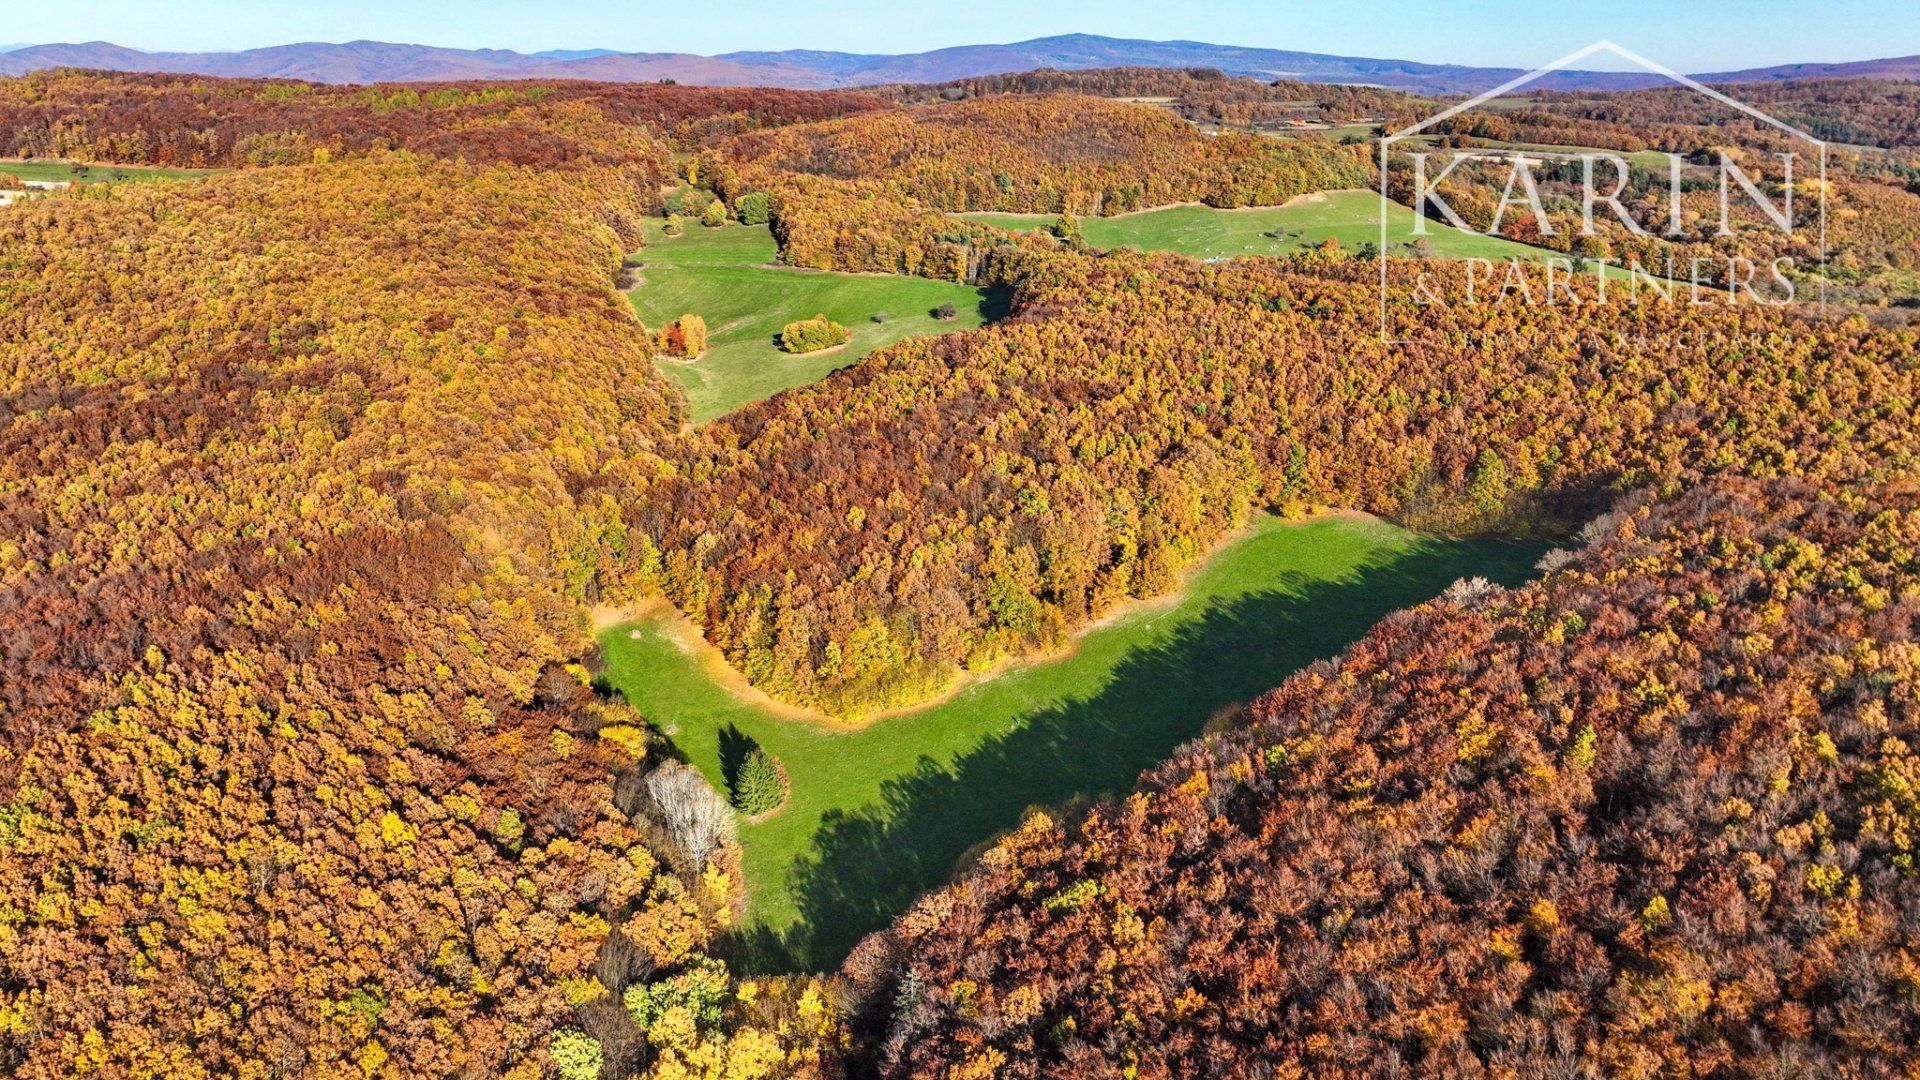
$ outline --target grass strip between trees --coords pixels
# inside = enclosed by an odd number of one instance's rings
[[[678,617],[654,617],[602,633],[607,683],[619,690],[723,791],[754,749],[781,759],[792,791],[780,812],[741,827],[749,901],[742,967],[761,971],[829,969],[865,934],[881,927],[992,837],[1019,822],[1027,809],[1125,790],[1139,772],[1301,666],[1335,654],[1383,616],[1441,593],[1454,579],[1477,575],[1508,583],[1523,580],[1542,547],[1531,543],[1438,540],[1358,515],[1333,515],[1299,523],[1263,516],[1196,570],[1176,598],[1135,606],[1082,635],[1071,654],[976,682],[939,703],[850,730],[812,723],[753,703],[714,677],[717,657]]]

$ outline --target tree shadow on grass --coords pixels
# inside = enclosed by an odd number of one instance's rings
[[[736,966],[753,974],[835,968],[862,936],[884,927],[922,894],[950,880],[960,865],[987,840],[1019,823],[1031,808],[1126,791],[1142,771],[1166,759],[1181,744],[1201,734],[1210,717],[1254,698],[1314,661],[1334,656],[1385,615],[1430,599],[1460,577],[1482,576],[1507,585],[1525,581],[1541,545],[1430,539],[1336,582],[1283,576],[1274,589],[1215,605],[1164,645],[1129,655],[1098,694],[1029,716],[1019,728],[989,740],[950,764],[923,757],[913,772],[885,783],[880,801],[858,812],[828,813],[811,854],[792,875],[801,919],[784,934],[762,928],[739,939]]]
[[[736,724],[728,723],[718,734],[718,745],[721,771],[727,794],[733,792],[736,787],[740,768],[750,753],[760,747],[757,741],[737,728]]]
[[[1011,314],[1013,303],[1013,290],[1004,287],[992,286],[980,288],[981,298],[976,308],[986,324],[997,323]]]

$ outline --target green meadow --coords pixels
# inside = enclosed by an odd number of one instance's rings
[[[1292,523],[1264,515],[1194,571],[1177,597],[1132,607],[1080,636],[1068,654],[973,682],[937,703],[850,729],[798,718],[747,692],[678,616],[657,616],[610,629],[601,636],[606,682],[619,691],[723,792],[728,770],[756,744],[782,759],[791,777],[792,795],[782,811],[740,827],[749,902],[740,967],[751,971],[818,970],[835,966],[862,936],[885,925],[925,891],[946,882],[967,859],[1038,806],[1064,812],[1080,799],[1127,790],[1138,774],[1233,710],[1311,662],[1334,655],[1387,613],[1430,599],[1459,577],[1477,575],[1510,584],[1527,578],[1539,545],[1435,539],[1363,516],[1339,515]]]
[[[1550,155],[1573,156],[1587,154],[1619,156],[1634,166],[1665,171],[1668,161],[1666,155],[1656,150],[1626,151],[1574,145],[1543,144],[1500,140],[1482,140],[1490,148],[1536,152]],[[1611,173],[1603,171],[1599,174],[1603,180]]]
[[[0,160],[0,175],[13,175],[24,181],[74,182],[80,184],[119,182],[149,182],[157,180],[188,179],[203,177],[219,170],[201,170],[139,167],[115,165],[85,165],[62,161],[24,161]]]
[[[1198,258],[1226,258],[1240,255],[1279,256],[1313,247],[1330,238],[1352,253],[1365,244],[1381,244],[1381,207],[1387,208],[1387,254],[1407,255],[1415,242],[1413,211],[1370,191],[1342,190],[1303,196],[1279,207],[1222,209],[1193,205],[1174,206],[1105,218],[1081,218],[1079,227],[1088,243],[1101,248],[1128,246],[1149,250],[1166,250]],[[1468,232],[1428,220],[1426,237],[1436,255],[1451,258],[1476,257],[1504,261],[1517,256],[1529,259],[1566,256],[1505,239]],[[1055,215],[969,213],[956,216],[1013,230],[1045,229],[1052,225]]]
[[[1364,245],[1380,245],[1381,206],[1387,209],[1387,255],[1405,257],[1418,254],[1412,210],[1369,191],[1341,190],[1303,196],[1283,206],[1234,209],[1181,205],[1105,218],[1080,218],[1081,231],[1087,242],[1098,248],[1130,247],[1174,252],[1202,259],[1223,259],[1242,255],[1276,257],[1314,247],[1331,238],[1349,253],[1358,253]],[[1425,236],[1433,256],[1456,259],[1478,258],[1501,264],[1517,259],[1538,262],[1569,259],[1569,255],[1501,238],[1466,231],[1428,219]],[[954,216],[1013,230],[1050,229],[1058,215],[966,213]],[[1616,265],[1604,268],[1609,279],[1621,280],[1630,276]]]
[[[709,350],[695,362],[661,361],[661,370],[686,390],[693,422],[700,424],[779,391],[815,381],[877,349],[909,337],[977,327],[1004,314],[1008,302],[1003,292],[926,279],[884,275],[859,275],[797,269],[776,265],[776,244],[766,225],[707,228],[691,223],[681,237],[664,237],[659,223],[649,223],[648,244],[637,254],[642,263],[639,284],[628,294],[636,315],[652,329],[688,313],[698,314],[709,327]],[[822,313],[851,330],[852,341],[837,349],[809,355],[790,355],[775,346],[777,335],[787,323]],[[958,314],[952,321],[935,320],[931,311],[950,301]]]

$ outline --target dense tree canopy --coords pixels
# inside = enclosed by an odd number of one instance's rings
[[[943,83],[868,87],[870,94],[918,104],[1006,94],[1078,93],[1109,98],[1152,98],[1194,122],[1256,128],[1290,120],[1317,122],[1349,122],[1363,118],[1428,115],[1439,110],[1430,99],[1378,87],[1230,77],[1218,70],[1123,67],[1066,71],[1049,69],[966,78]]]
[[[1337,251],[1211,264],[962,225],[949,210],[1106,213],[1176,200],[1235,206],[1371,182],[1367,157],[1340,145],[1201,135],[1169,111],[1072,95],[1010,93],[895,108],[863,95],[522,83],[367,88],[57,72],[0,82],[0,151],[235,169],[195,183],[77,189],[0,211],[0,1069],[21,1075],[283,1073],[760,1076],[870,1065],[901,1075],[1468,1072],[1889,1072],[1914,1065],[1914,773],[1917,334],[1861,313],[1605,303],[1387,304],[1391,347],[1380,340],[1379,268]],[[1235,733],[1195,746],[1070,832],[1040,818],[854,958],[852,1025],[819,979],[734,980],[725,963],[737,892],[732,810],[630,712],[586,687],[589,609],[668,596],[752,682],[780,698],[850,714],[924,698],[964,671],[1055,644],[1127,598],[1158,594],[1256,508],[1357,507],[1451,530],[1552,530],[1626,500],[1583,551],[1511,595],[1467,584],[1258,702]],[[612,287],[670,184],[741,218],[767,214],[789,264],[972,279],[1013,289],[1016,314],[994,327],[905,343],[696,430],[653,356],[698,354],[698,312],[649,334]],[[1391,296],[1419,277],[1458,302],[1464,270],[1393,260]],[[1908,191],[1877,180],[1858,189],[1909,224]],[[1883,266],[1908,236],[1855,254]]]
[[[982,670],[1007,655],[1048,647],[1126,598],[1167,592],[1180,571],[1244,521],[1251,507],[1353,507],[1449,528],[1521,527],[1584,517],[1615,491],[1675,480],[1693,471],[1850,478],[1912,468],[1917,405],[1914,333],[1751,308],[1631,305],[1619,293],[1581,305],[1455,304],[1395,310],[1397,347],[1380,342],[1376,265],[1320,255],[1206,265],[1168,255],[1087,256],[1004,248],[987,271],[1018,286],[1022,314],[996,327],[898,346],[818,383],[744,409],[671,446],[678,473],[627,506],[629,523],[659,546],[645,571],[757,685],[784,699],[851,713],[918,699],[965,669]],[[1461,270],[1422,269],[1461,290]]]
[[[113,75],[58,69],[0,81],[0,155],[197,167],[295,164],[379,149],[403,149],[468,162],[534,165],[643,163],[653,169],[648,192],[666,177],[659,144],[664,140],[683,147],[765,126],[822,119],[883,106],[883,101],[859,94],[640,84],[501,82],[407,84],[388,86],[335,86],[280,80],[240,80],[180,75]]]
[[[374,149],[334,163],[258,169],[191,183],[75,190],[0,212],[0,988],[0,1068],[19,1075],[450,1074],[539,1073],[550,1033],[570,1023],[569,1052],[591,1038],[618,1068],[776,1068],[820,1037],[823,1000],[791,1015],[779,985],[726,1009],[727,1025],[641,1034],[612,995],[704,963],[736,900],[732,855],[679,828],[667,804],[615,793],[659,756],[637,716],[589,694],[578,666],[583,607],[624,559],[625,531],[611,496],[670,466],[655,451],[681,424],[685,404],[653,368],[650,342],[610,284],[654,195],[632,181],[665,163],[643,131],[631,139],[652,158],[564,171],[458,164]]]

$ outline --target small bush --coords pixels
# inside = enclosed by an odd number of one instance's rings
[[[827,319],[822,313],[811,319],[796,321],[786,325],[780,335],[780,347],[787,352],[797,354],[814,352],[846,344],[850,339],[850,331],[842,325]]]
[[[703,226],[713,228],[725,225],[729,217],[725,205],[720,200],[715,199],[706,206],[701,215],[701,222]]]
[[[655,335],[654,344],[657,352],[669,356],[685,359],[695,359],[707,349],[707,327],[702,318],[695,314],[685,314],[660,329]]]
[[[770,196],[767,192],[755,191],[740,196],[734,203],[734,214],[739,222],[746,225],[766,224],[770,219]]]
[[[878,324],[884,324],[889,320],[890,316],[886,311],[877,311],[871,317],[871,322]]]
[[[669,194],[665,201],[665,210],[671,216],[692,216],[702,213],[711,202],[715,200],[715,194],[709,189],[698,186],[685,186]]]
[[[756,747],[750,751],[741,763],[734,778],[733,789],[733,804],[740,812],[753,816],[768,813],[779,808],[786,800],[789,790],[789,782],[784,767],[777,758]]]
[[[951,321],[957,318],[957,308],[953,302],[949,301],[941,304],[932,310],[931,314],[937,321]]]

